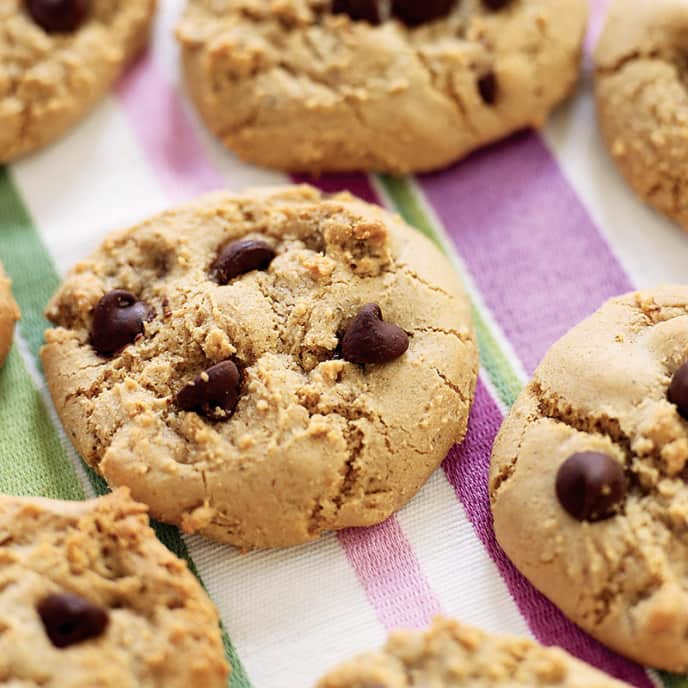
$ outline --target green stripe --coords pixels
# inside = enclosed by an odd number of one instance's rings
[[[41,496],[59,499],[84,499],[84,494],[74,468],[65,451],[40,394],[37,390],[18,350],[14,347],[0,373],[0,400],[2,404],[0,419],[0,490],[4,494],[23,496]]]
[[[666,688],[688,688],[688,676],[673,674],[666,672],[657,672],[657,674]]]
[[[0,211],[1,225],[0,258],[13,282],[14,295],[22,311],[20,332],[40,367],[39,351],[42,344],[44,331],[50,325],[42,315],[46,304],[61,282],[58,273],[6,168],[0,168]],[[191,571],[203,582],[190,556],[188,549],[177,528],[153,522],[158,537],[174,554],[187,561]],[[223,626],[222,637],[227,657],[232,666],[232,675],[228,684],[233,688],[252,688],[246,672]],[[55,429],[48,416],[48,423],[43,425],[28,423],[24,431],[28,437],[32,435],[40,442],[46,442],[51,433],[57,437]],[[108,490],[106,483],[90,467],[86,466],[89,479],[96,494],[105,494]],[[74,470],[58,438],[58,448],[72,472],[71,480],[79,486]],[[32,453],[36,456],[58,456],[55,449],[51,452]],[[23,449],[14,457],[26,455]],[[83,494],[74,493],[73,498],[83,497]],[[12,396],[18,393],[12,389]],[[45,475],[54,475],[54,471]]]
[[[473,319],[480,352],[481,364],[488,374],[501,400],[509,407],[514,403],[523,385],[490,329],[482,312],[473,299],[471,299]],[[418,229],[435,243],[450,259],[461,276],[464,277],[460,263],[455,258],[452,247],[440,234],[434,224],[425,212],[409,178],[384,175],[378,175],[377,178],[397,210],[406,222]]]

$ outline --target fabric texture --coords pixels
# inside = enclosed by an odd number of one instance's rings
[[[158,535],[175,553],[187,558],[218,607],[225,629],[224,642],[232,666],[232,688],[310,686],[330,667],[350,655],[382,645],[388,628],[424,626],[440,612],[492,631],[530,635],[547,644],[556,644],[616,677],[638,686],[688,686],[686,678],[652,672],[607,650],[569,622],[514,569],[495,542],[488,503],[487,477],[491,444],[507,409],[550,344],[609,297],[633,288],[684,280],[688,241],[680,229],[642,205],[622,181],[605,151],[596,125],[587,56],[584,76],[577,95],[557,112],[541,132],[527,132],[484,150],[446,171],[416,178],[348,175],[308,180],[327,190],[345,189],[398,212],[432,239],[445,251],[463,278],[471,298],[481,352],[481,375],[466,442],[449,454],[443,466],[406,508],[380,526],[326,536],[318,543],[281,551],[262,551],[243,556],[231,548],[181,534],[174,528],[159,525]],[[206,191],[286,182],[287,176],[242,164],[224,150],[202,126],[183,90],[172,30],[184,3],[180,0],[162,2],[152,47],[86,121],[55,145],[0,171],[0,258],[11,278],[23,316],[8,363],[0,374],[0,492],[80,499],[103,492],[106,486],[82,464],[60,428],[45,387],[37,354],[47,325],[41,312],[67,270],[100,243],[105,234]],[[592,0],[591,34],[587,42],[588,55],[608,3]]]

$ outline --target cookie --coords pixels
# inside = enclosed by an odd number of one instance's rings
[[[147,41],[156,0],[3,0],[0,4],[0,164],[35,150],[55,140],[80,119],[109,89],[122,72],[126,64],[140,51]]]
[[[201,587],[184,562],[178,559],[159,542],[149,525],[145,507],[133,501],[125,489],[104,497],[86,502],[63,502],[54,500],[0,496],[0,679],[4,685],[28,687],[40,686],[120,688],[124,686],[187,688],[225,688],[228,674],[216,612]]]
[[[345,195],[325,196],[307,185],[250,191],[242,195],[214,194],[109,237],[98,251],[75,268],[49,306],[46,314],[58,328],[47,331],[42,359],[53,400],[68,433],[83,456],[113,485],[126,485],[161,520],[246,549],[293,545],[317,538],[323,531],[379,523],[407,502],[465,433],[476,378],[477,356],[468,302],[449,263],[425,237],[382,209]]]
[[[621,688],[627,684],[616,681],[571,656],[560,648],[546,648],[529,639],[505,636],[495,636],[448,619],[439,617],[427,631],[394,631],[383,650],[362,655],[333,670],[317,684],[317,688],[422,688],[428,686],[443,686],[454,688],[496,687],[501,686],[531,688],[542,686],[559,686],[563,688]]]
[[[683,0],[636,0],[632,3],[616,0],[612,7],[596,50],[596,97],[600,126],[613,159],[630,185],[643,200],[688,229],[688,64],[685,35],[688,31],[688,4]]]
[[[5,274],[1,263],[0,266],[0,367],[2,366],[9,352],[12,342],[15,324],[20,315],[19,309],[12,295],[10,287],[10,283]]]
[[[586,0],[438,0],[422,3],[411,0],[285,0],[279,3],[260,0],[191,0],[177,30],[189,92],[209,128],[243,159],[266,166],[293,171],[328,171],[377,170],[399,173],[443,168],[477,148],[529,126],[541,126],[551,109],[570,92],[578,76],[580,51],[587,17]]]
[[[688,286],[667,286],[614,298],[573,329],[550,349],[508,416],[495,441],[489,488],[498,542],[522,573],[572,620],[603,643],[645,665],[683,672],[688,670],[688,569],[688,423]]]

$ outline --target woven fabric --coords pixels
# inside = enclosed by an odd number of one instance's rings
[[[220,609],[234,688],[275,688],[312,685],[320,674],[347,655],[381,644],[389,628],[424,626],[440,611],[493,631],[531,635],[548,644],[559,644],[588,662],[637,686],[688,686],[685,678],[652,672],[609,651],[571,624],[514,569],[495,542],[489,511],[487,477],[491,445],[505,413],[546,349],[564,332],[610,297],[638,286],[684,281],[688,242],[681,231],[637,202],[616,172],[603,147],[596,125],[588,72],[576,95],[539,133],[523,133],[475,155],[447,171],[421,177],[341,176],[310,180],[328,191],[344,189],[397,211],[439,245],[462,276],[470,294],[481,351],[481,374],[466,443],[453,450],[419,495],[400,513],[377,527],[333,534],[309,546],[246,555],[162,525],[157,533],[172,550],[187,559]],[[172,31],[182,0],[163,0],[152,50],[133,67],[108,99],[86,121],[53,147],[0,171],[0,257],[11,277],[23,315],[14,349],[0,376],[0,491],[76,499],[102,493],[106,486],[80,460],[65,438],[47,394],[38,356],[46,324],[41,312],[65,271],[99,243],[106,233],[206,191],[287,182],[287,176],[242,164],[218,145],[199,123],[182,88]],[[593,1],[589,51],[607,3]]]

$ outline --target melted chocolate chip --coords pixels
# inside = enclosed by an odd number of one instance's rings
[[[595,452],[582,452],[571,455],[561,466],[556,477],[556,493],[559,501],[565,510],[574,518],[580,521],[600,521],[613,516],[618,512],[625,498],[627,486],[623,466],[607,454]]]
[[[332,12],[335,14],[345,14],[355,21],[365,21],[374,24],[381,24],[381,16],[378,0],[333,0],[332,5]]]
[[[49,639],[56,648],[65,648],[102,635],[108,624],[109,618],[106,610],[79,596],[67,593],[49,595],[41,600],[37,606],[37,610]]]
[[[83,22],[90,8],[91,0],[26,0],[26,6],[29,13],[35,22],[48,33],[76,31]]]
[[[225,420],[232,416],[238,402],[241,377],[237,366],[231,361],[224,361],[209,368],[184,387],[176,396],[176,404],[180,409],[199,413],[213,420]]]
[[[211,266],[211,277],[221,285],[225,285],[232,279],[253,270],[266,270],[276,255],[274,248],[262,240],[246,239],[232,242],[224,246]]]
[[[392,0],[392,14],[409,26],[415,27],[427,22],[433,21],[449,14],[456,4],[456,0]]]
[[[489,105],[493,105],[496,101],[498,84],[495,74],[492,72],[488,72],[479,78],[477,82],[478,90],[483,101]]]
[[[359,364],[378,363],[384,363],[392,361],[405,353],[409,345],[408,335],[397,325],[383,321],[380,307],[375,303],[363,305],[348,326],[341,340],[341,357],[350,362]]]
[[[675,404],[679,413],[683,418],[688,420],[688,363],[684,363],[674,374],[667,393],[668,400],[673,404]]]
[[[495,11],[500,10],[507,6],[513,0],[483,0],[483,4],[489,9]]]
[[[127,291],[118,289],[109,292],[102,297],[94,309],[93,318],[90,335],[92,345],[99,354],[109,356],[114,354],[132,342],[144,332],[144,323],[152,320],[156,312],[146,303],[138,300],[135,295]]]

